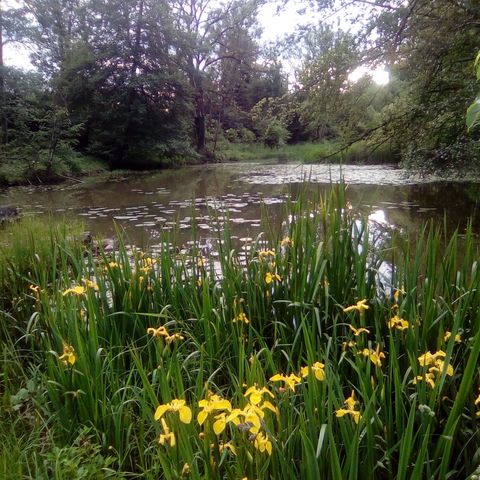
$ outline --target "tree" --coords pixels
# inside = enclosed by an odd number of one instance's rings
[[[0,2],[0,89],[1,115],[0,144],[6,144],[8,141],[8,120],[6,114],[6,99],[5,84],[6,68],[4,64],[4,48],[7,44],[20,41],[25,35],[27,31],[27,27],[22,20],[25,13],[24,8],[9,8],[5,9]]]
[[[240,31],[247,32],[254,24],[258,4],[256,0],[233,0],[226,4],[221,4],[217,7],[212,7],[210,0],[171,0],[170,4],[174,21],[174,29],[176,36],[174,62],[184,73],[189,82],[194,98],[194,123],[196,147],[200,153],[204,153],[206,148],[206,85],[212,80],[211,76],[213,67],[219,63],[228,60],[238,62],[243,62],[240,44],[235,45],[228,41],[229,35],[233,32]]]
[[[464,113],[473,95],[474,83],[470,69],[472,54],[478,47],[478,38],[480,27],[480,11],[477,1],[425,0],[385,0],[325,1],[319,0],[320,8],[344,7],[353,3],[367,25],[357,35],[357,43],[362,46],[361,62],[365,64],[384,64],[391,72],[391,79],[403,88],[397,89],[391,103],[385,109],[375,131],[376,136],[381,131],[384,137],[395,136],[405,164],[426,169],[460,168],[464,165],[472,164],[478,156],[478,144],[476,138],[465,136]]]
[[[266,97],[261,100],[252,108],[251,112],[253,123],[253,129],[260,141],[270,148],[278,147],[286,143],[289,137],[289,132],[287,128],[288,104],[288,95],[280,98],[270,98]]]
[[[188,149],[188,130],[184,121],[188,113],[189,95],[183,78],[172,65],[171,52],[174,48],[169,4],[161,1],[143,0],[116,0],[107,3],[95,0],[80,3],[75,0],[28,0],[29,11],[35,20],[35,30],[31,40],[36,46],[35,63],[50,82],[54,102],[68,111],[73,121],[85,125],[78,144],[83,150],[106,159],[111,165],[143,167],[157,163],[166,157],[185,153]]]
[[[350,84],[349,75],[357,65],[359,56],[353,36],[341,31],[336,32],[329,27],[324,25],[311,29],[304,37],[304,61],[299,76],[299,82],[301,86],[300,120],[306,125],[315,140],[336,135],[339,123],[340,110],[345,92]]]
[[[212,89],[208,97],[208,109],[210,116],[226,130],[231,129],[238,130],[249,125],[249,112],[255,103],[251,97],[251,84],[258,75],[259,66],[258,62],[259,48],[249,29],[250,26],[237,25],[225,33],[225,38],[218,55],[224,59],[212,67]]]
[[[14,69],[5,69],[5,107],[4,112],[9,128],[8,142],[0,146],[0,152],[3,162],[15,166],[14,170],[26,179],[33,181],[39,181],[50,180],[58,175],[75,154],[73,149],[80,130],[83,126],[73,124],[67,111],[51,103],[50,92],[46,89],[42,78],[37,73],[18,71]]]

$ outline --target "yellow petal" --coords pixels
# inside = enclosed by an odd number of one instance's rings
[[[231,411],[232,409],[232,407],[230,401],[225,399],[223,399],[215,402],[213,406],[216,410],[224,410]]]
[[[319,381],[321,381],[325,380],[325,373],[323,369],[322,369],[319,368],[314,370],[314,374],[316,378]]]
[[[219,419],[214,422],[213,427],[214,432],[217,436],[221,434],[224,430],[226,426],[226,421],[224,416],[222,414],[222,418]]]
[[[205,413],[205,410],[203,410],[199,412],[197,416],[197,420],[199,424],[199,425],[203,425],[208,415],[206,411]]]
[[[353,412],[349,412],[353,415],[355,423],[358,424],[360,419],[360,413],[359,411],[355,411]]]
[[[266,444],[266,449],[268,454],[271,455],[272,453],[272,444],[269,440]]]
[[[262,398],[261,394],[257,391],[253,392],[252,392],[250,396],[250,402],[254,405],[256,405],[261,402]]]
[[[261,408],[264,409],[268,409],[272,411],[272,412],[276,414],[278,413],[278,409],[270,402],[268,401],[264,401],[262,404]]]
[[[236,426],[240,424],[240,419],[238,418],[239,416],[244,414],[245,413],[241,410],[237,408],[238,409],[234,409],[228,416],[227,415],[226,422],[231,422],[235,424]]]
[[[169,408],[169,406],[167,405],[161,405],[159,406],[158,406],[155,412],[154,417],[155,420],[159,420]]]
[[[182,406],[179,410],[179,415],[180,419],[183,423],[188,424],[191,422],[192,417],[192,413],[190,408],[186,406]]]

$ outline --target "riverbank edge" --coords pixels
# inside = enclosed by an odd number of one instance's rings
[[[225,161],[241,161],[276,160],[281,163],[286,163],[294,161],[309,164],[334,163],[366,165],[378,165],[393,164],[397,165],[401,162],[398,154],[388,145],[377,148],[373,148],[365,142],[358,142],[346,148],[341,142],[334,140],[325,140],[317,143],[306,142],[294,144],[287,144],[274,148],[270,148],[261,144],[256,144],[221,142],[216,153]]]
[[[223,164],[245,162],[257,163],[294,164],[302,163],[308,165],[320,164],[371,165],[402,167],[400,160],[389,148],[378,149],[372,152],[364,142],[359,142],[342,151],[341,146],[337,141],[328,140],[318,143],[299,143],[292,145],[287,144],[273,149],[259,144],[233,143],[222,141],[215,150],[210,150],[204,157],[197,156],[189,158],[184,157],[172,159],[144,168],[135,168],[135,164],[124,168],[113,168],[105,161],[95,157],[78,154],[66,161],[58,162],[51,171],[47,172],[41,165],[27,165],[23,163],[5,163],[0,166],[0,188],[23,186],[54,185],[71,182],[80,182],[90,178],[113,178],[126,175],[153,172],[190,166],[220,163]],[[456,180],[478,178],[478,171],[450,171],[434,172],[439,178]],[[417,171],[421,175],[428,172]]]
[[[77,154],[66,160],[58,161],[49,170],[44,165],[34,162],[6,162],[0,165],[0,186],[5,188],[14,186],[37,185],[50,185],[73,181],[83,178],[119,172],[124,175],[132,172],[153,171],[199,164],[222,163],[245,161],[252,162],[265,160],[280,163],[298,162],[307,164],[328,163],[376,164],[381,165],[398,163],[386,150],[378,151],[374,155],[369,152],[365,145],[353,146],[344,151],[340,151],[341,145],[334,141],[326,141],[318,143],[300,143],[292,145],[285,145],[272,149],[259,144],[235,144],[223,141],[214,150],[210,150],[204,156],[175,158],[145,168],[145,164],[140,168],[135,168],[135,162],[125,168],[113,168],[104,160],[87,155]]]

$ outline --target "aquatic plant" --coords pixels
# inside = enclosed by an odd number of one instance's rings
[[[462,238],[456,233],[448,236],[441,226],[427,225],[416,239],[393,235],[380,248],[371,246],[367,222],[346,205],[343,187],[333,188],[328,197],[298,199],[285,205],[285,224],[279,233],[264,220],[264,234],[259,236],[246,256],[240,256],[230,238],[228,222],[217,230],[218,261],[200,254],[196,237],[192,250],[178,253],[167,236],[161,240],[165,248],[156,256],[130,249],[121,241],[117,252],[97,257],[72,248],[68,234],[61,242],[53,241],[50,255],[30,272],[13,268],[7,279],[16,283],[17,300],[10,305],[9,318],[19,322],[4,344],[2,373],[3,407],[17,421],[27,422],[38,435],[29,437],[31,457],[16,455],[17,468],[11,471],[37,472],[48,454],[38,445],[43,428],[54,438],[48,448],[66,448],[88,427],[88,445],[94,445],[99,467],[118,475],[129,474],[153,478],[424,478],[469,477],[478,467],[479,428],[480,279],[477,242],[470,226]],[[0,433],[6,446],[22,442],[9,426],[12,421],[2,417]],[[379,280],[378,269],[382,262],[389,262],[391,277]],[[51,275],[51,259],[55,259],[56,273]],[[2,453],[0,465],[7,465],[6,453]]]

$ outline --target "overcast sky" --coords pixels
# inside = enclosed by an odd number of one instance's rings
[[[294,33],[295,29],[300,25],[311,23],[319,23],[323,20],[327,20],[314,10],[306,7],[305,3],[297,0],[290,0],[284,8],[278,13],[276,3],[267,3],[260,8],[259,17],[259,21],[263,29],[262,42],[272,42],[286,35]],[[28,50],[24,47],[16,45],[6,45],[4,51],[4,61],[6,65],[21,68],[32,68],[29,59]],[[388,83],[388,73],[384,71],[380,68],[373,72],[370,72],[377,83],[382,84]],[[349,28],[349,25],[345,23],[345,11],[340,14],[328,18],[329,23],[339,25],[343,28]],[[285,69],[291,73],[288,74],[292,77],[294,69],[300,67],[299,62],[294,59],[283,59]],[[361,68],[353,75],[352,79],[357,79],[366,72],[369,71],[365,68]],[[8,0],[9,5],[15,4],[16,0]]]

